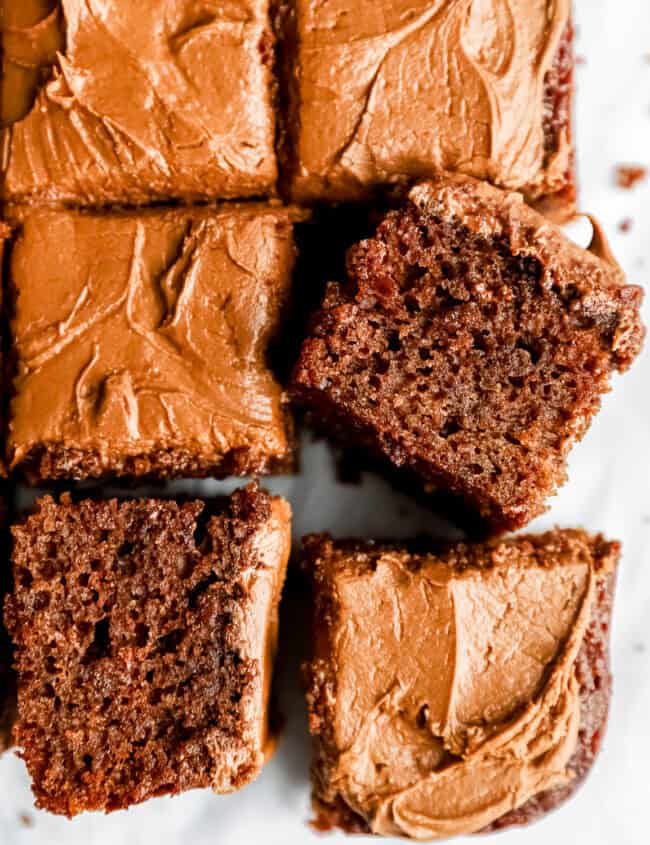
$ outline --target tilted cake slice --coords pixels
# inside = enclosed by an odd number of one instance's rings
[[[293,377],[293,397],[309,409],[314,423],[346,444],[360,444],[395,465],[409,470],[427,486],[434,485],[459,494],[497,530],[520,527],[544,510],[547,499],[564,480],[566,457],[572,445],[585,433],[610,385],[610,373],[627,369],[640,350],[644,334],[639,312],[643,290],[627,284],[597,228],[590,251],[576,246],[558,228],[524,204],[522,198],[468,178],[447,175],[413,187],[406,204],[386,216],[374,235],[348,251],[348,281],[331,284],[304,344]]]

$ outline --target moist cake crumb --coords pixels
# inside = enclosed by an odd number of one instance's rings
[[[13,734],[32,779],[37,806],[70,817],[86,810],[117,810],[158,795],[173,794],[200,787],[226,793],[242,787],[258,774],[274,743],[268,727],[270,684],[277,639],[278,607],[290,546],[290,509],[286,502],[250,485],[223,502],[155,500],[83,500],[75,504],[67,493],[58,503],[48,496],[39,501],[36,513],[12,528],[14,589],[5,602],[5,620],[14,644],[18,689],[18,718]]]
[[[640,318],[641,288],[626,284],[597,225],[590,251],[575,246],[560,230],[524,204],[521,197],[462,176],[443,175],[413,188],[403,207],[388,213],[374,235],[349,249],[346,282],[329,284],[321,309],[316,313],[293,374],[293,398],[308,409],[314,425],[347,445],[359,445],[417,476],[425,486],[433,485],[460,495],[496,530],[519,528],[545,509],[547,499],[565,479],[565,461],[571,445],[584,434],[610,385],[610,372],[627,370],[640,349],[644,333]]]

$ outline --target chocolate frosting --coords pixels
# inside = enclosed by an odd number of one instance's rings
[[[236,607],[234,621],[242,640],[239,652],[242,659],[256,661],[260,668],[250,693],[242,703],[242,723],[248,727],[239,752],[221,748],[215,758],[222,764],[217,767],[213,781],[213,791],[220,793],[229,792],[242,785],[232,783],[232,772],[240,772],[243,765],[252,766],[252,774],[256,774],[275,751],[276,737],[269,726],[271,688],[278,641],[279,623],[279,607],[291,546],[291,509],[289,503],[278,497],[270,499],[270,516],[253,537],[253,557],[258,565],[242,574],[242,585],[247,594],[246,600]],[[251,761],[250,748],[255,749],[255,759]],[[232,755],[241,754],[240,761]]]
[[[573,666],[591,615],[599,570],[614,565],[612,554],[595,563],[589,553],[572,551],[570,532],[561,532],[559,541],[545,550],[553,565],[535,558],[526,542],[495,545],[484,567],[460,565],[431,555],[415,559],[400,551],[384,551],[364,555],[341,551],[325,566],[331,612],[326,639],[321,631],[315,664],[330,716],[325,767],[315,771],[326,803],[341,799],[378,834],[427,840],[477,832],[540,793],[567,783],[573,777],[567,766],[576,748],[580,719],[579,686]]]
[[[242,197],[273,193],[276,176],[271,68],[273,47],[268,0],[231,0],[225,3],[197,3],[193,0],[61,0],[60,7],[46,0],[4,0],[3,34],[4,72],[2,83],[3,157],[4,195],[15,201],[38,195],[40,201],[68,201],[87,204],[134,203],[173,197]]]
[[[3,301],[5,286],[3,275],[5,248],[6,250],[6,243],[11,234],[11,229],[0,220],[0,308],[3,308]],[[7,471],[4,454],[0,454],[0,478],[6,477]],[[4,429],[5,421],[5,414],[0,411],[0,424]],[[4,502],[0,498],[0,513],[4,515]],[[2,353],[0,353],[0,363],[2,364],[4,373],[5,363],[3,359]]]
[[[592,236],[588,247],[588,251],[607,264],[612,266],[624,277],[623,271],[614,255],[609,243],[609,241],[600,222],[592,215],[585,214],[592,226]]]
[[[233,453],[245,452],[251,473],[264,467],[269,458],[286,459],[289,453],[283,393],[267,366],[268,344],[278,325],[289,289],[293,254],[290,211],[254,205],[245,207],[135,212],[107,216],[67,211],[40,211],[27,214],[16,238],[10,259],[11,282],[17,293],[16,313],[12,324],[18,358],[9,442],[10,464],[14,468],[42,446],[93,454],[101,471],[122,471],[126,457],[175,450],[186,457],[182,469],[217,467],[221,459]]]
[[[486,179],[503,187],[521,189],[532,199],[563,189],[570,166],[571,146],[567,128],[551,153],[544,148],[544,82],[570,18],[571,0],[403,0],[379,3],[369,15],[360,0],[334,0],[326,5],[298,0],[296,30],[300,60],[293,81],[299,121],[293,194],[295,199],[313,199],[323,195],[341,198],[357,195],[364,187],[405,178],[419,178],[444,168]]]

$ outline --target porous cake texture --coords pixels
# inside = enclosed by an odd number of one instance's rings
[[[308,409],[315,424],[347,444],[359,444],[418,477],[425,486],[434,485],[461,495],[496,530],[518,528],[545,510],[547,499],[565,479],[565,460],[572,445],[583,436],[609,387],[612,371],[626,371],[638,353],[645,333],[639,316],[642,288],[627,284],[596,225],[590,250],[577,247],[556,227],[526,205],[520,196],[462,176],[443,175],[413,188],[405,205],[388,213],[372,237],[349,249],[347,281],[329,284],[321,309],[316,313],[293,375],[293,397]]]
[[[14,645],[18,687],[18,719],[13,734],[32,779],[37,806],[71,817],[85,810],[113,811],[158,796],[206,786],[220,793],[238,789],[257,776],[275,741],[269,729],[269,697],[278,626],[278,608],[290,547],[290,508],[252,484],[222,503],[146,499],[73,502],[66,493],[58,503],[48,496],[39,502],[35,513],[13,527],[13,571],[15,586],[5,605],[5,620]]]

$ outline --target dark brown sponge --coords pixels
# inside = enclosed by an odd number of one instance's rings
[[[2,620],[1,610],[6,593],[9,591],[11,582],[10,573],[10,568],[7,563],[0,569],[0,754],[12,745],[11,731],[15,718],[15,709],[16,700],[15,679],[12,667],[12,652],[11,643]],[[6,531],[7,533],[8,515],[7,505],[9,497],[7,490],[0,490],[0,553],[4,561],[8,561]]]
[[[602,258],[571,243],[560,230],[524,204],[520,197],[464,177],[447,175],[415,187],[403,208],[388,213],[374,235],[348,251],[348,282],[330,284],[293,374],[293,398],[308,408],[316,425],[346,444],[359,445],[420,477],[424,484],[438,486],[459,494],[497,530],[521,527],[545,509],[547,499],[565,479],[565,459],[572,444],[583,435],[609,387],[611,370],[625,371],[641,348],[644,333],[639,314],[642,289],[624,283],[620,269],[603,250]],[[593,248],[596,253],[603,244],[596,237]]]
[[[67,494],[57,503],[48,496],[39,502],[37,512],[13,528],[14,593],[6,599],[5,621],[14,643],[18,688],[18,720],[13,733],[31,776],[38,806],[70,817],[84,810],[116,810],[155,796],[206,786],[223,793],[240,788],[258,774],[270,747],[267,710],[272,662],[277,638],[278,605],[289,549],[289,506],[252,485],[235,493],[224,505],[148,499],[73,502]]]

